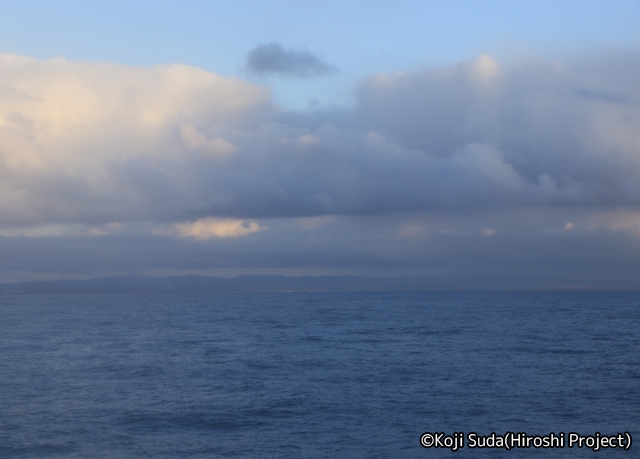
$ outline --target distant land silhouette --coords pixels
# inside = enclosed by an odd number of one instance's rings
[[[530,278],[508,276],[478,275],[405,277],[327,276],[258,276],[250,275],[228,278],[189,275],[176,277],[144,277],[132,276],[104,277],[82,280],[31,281],[0,284],[0,294],[19,293],[39,293],[44,294],[67,293],[197,293],[304,292],[418,292],[441,291],[485,291],[598,290],[640,290],[640,282],[611,282],[538,277]]]

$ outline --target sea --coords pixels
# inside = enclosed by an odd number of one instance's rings
[[[472,292],[468,293],[337,293],[0,295],[0,458],[417,458],[640,458],[640,292]],[[529,438],[529,446],[505,448],[505,441]],[[564,440],[563,446],[542,447],[552,435]],[[570,433],[576,441],[569,447]]]

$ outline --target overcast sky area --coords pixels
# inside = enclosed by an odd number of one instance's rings
[[[0,20],[0,282],[132,274],[140,275],[345,274],[394,276],[492,274],[621,281],[637,280],[640,266],[640,1],[403,1],[318,2],[23,1],[1,6]]]

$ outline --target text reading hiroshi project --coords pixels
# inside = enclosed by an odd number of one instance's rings
[[[536,435],[530,435],[525,432],[506,432],[502,436],[493,432],[488,435],[481,435],[475,432],[464,433],[459,431],[449,435],[442,432],[424,432],[420,438],[420,443],[425,448],[440,448],[455,451],[464,448],[476,449],[493,448],[509,450],[523,448],[547,449],[552,448],[584,448],[596,451],[604,449],[618,449],[629,450],[632,444],[632,438],[629,432],[619,433],[612,435],[605,435],[598,432],[592,435],[583,435],[576,432],[571,432],[567,434],[563,432],[556,433],[552,432],[544,436]]]

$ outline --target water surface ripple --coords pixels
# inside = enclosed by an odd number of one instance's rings
[[[0,297],[0,458],[423,458],[634,457],[640,446],[640,293],[563,293],[433,293],[136,295],[8,295]],[[631,451],[551,450],[428,450],[421,447],[418,439],[423,431],[498,433],[513,431],[541,435],[551,432],[612,433],[630,431],[638,443]]]

